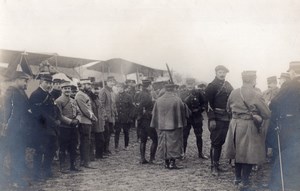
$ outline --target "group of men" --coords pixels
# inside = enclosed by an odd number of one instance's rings
[[[140,164],[155,163],[156,155],[165,161],[165,169],[180,169],[176,164],[176,159],[185,158],[190,130],[194,129],[198,154],[199,159],[208,159],[203,150],[202,134],[203,130],[203,111],[207,113],[211,141],[210,154],[212,175],[217,176],[222,170],[219,163],[223,146],[225,142],[225,157],[235,160],[235,184],[249,187],[249,176],[253,166],[263,163],[268,150],[264,148],[272,148],[274,165],[271,182],[271,186],[278,187],[278,177],[279,163],[284,165],[284,175],[291,176],[290,170],[297,165],[294,159],[300,155],[295,151],[299,143],[299,95],[300,87],[298,79],[300,75],[300,62],[291,62],[289,70],[289,74],[283,73],[280,78],[281,89],[277,87],[277,77],[267,78],[268,90],[261,92],[256,86],[256,71],[246,71],[242,73],[243,86],[235,90],[225,78],[229,70],[221,64],[215,68],[216,78],[206,86],[202,84],[199,88],[195,88],[195,79],[190,78],[186,79],[186,86],[178,86],[171,82],[165,83],[163,87],[154,90],[155,83],[150,80],[143,80],[141,86],[136,86],[129,80],[130,84],[116,83],[115,77],[108,77],[105,84],[97,83],[92,83],[90,79],[81,79],[78,85],[68,81],[61,82],[53,80],[50,74],[39,75],[39,87],[28,97],[25,92],[30,77],[22,72],[16,72],[9,79],[11,86],[7,89],[1,105],[1,116],[2,128],[5,135],[1,136],[1,142],[5,142],[11,157],[11,177],[13,182],[19,185],[25,185],[24,177],[26,173],[25,151],[28,144],[35,149],[33,161],[33,178],[38,179],[52,177],[52,161],[58,150],[61,172],[66,170],[66,153],[69,154],[70,161],[68,166],[70,171],[80,171],[76,164],[77,149],[79,144],[80,156],[80,166],[87,168],[93,168],[89,162],[98,159],[102,159],[111,155],[110,146],[110,136],[114,133],[114,145],[117,152],[119,148],[119,137],[122,129],[124,134],[124,149],[127,150],[129,145],[129,129],[137,124],[137,136],[140,140]],[[150,148],[150,159],[146,160],[146,145],[149,137],[152,141]],[[276,152],[278,148],[277,134],[279,128],[282,144],[281,153]],[[2,163],[5,149],[2,145],[0,155]],[[118,88],[118,93],[114,93],[113,86]],[[284,153],[283,161],[277,159]],[[296,181],[291,181],[290,186],[294,186]],[[4,178],[2,173],[0,179]]]

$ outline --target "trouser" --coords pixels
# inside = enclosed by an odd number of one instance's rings
[[[100,133],[95,133],[95,140],[96,154],[96,158],[101,158],[103,157],[104,147],[105,140],[104,137],[104,132],[98,132]]]
[[[26,170],[26,165],[25,156],[26,146],[22,136],[18,136],[14,137],[8,137],[8,141],[9,151],[11,159],[11,166],[10,164],[11,170],[11,177],[13,181],[17,181],[21,179],[25,174]]]
[[[248,184],[249,184],[249,177],[252,170],[252,166],[254,165],[251,164],[239,163],[235,163],[235,176],[236,180],[241,180],[243,183]]]
[[[80,124],[79,128],[80,140],[80,150],[81,164],[85,165],[89,165],[88,164],[90,160],[90,151],[91,133],[91,129],[92,125],[88,124]]]
[[[183,132],[184,148],[184,154],[186,151],[188,138],[190,133],[191,128],[193,127],[195,136],[196,136],[196,143],[198,151],[198,154],[201,155],[202,153],[203,142],[202,137],[203,130],[202,125],[203,125],[202,121],[196,122],[193,120],[188,120],[187,126],[183,128]]]
[[[210,154],[211,158],[211,162],[212,166],[218,166],[221,154],[223,143],[224,145],[225,141],[229,125],[229,122],[227,121],[220,121],[216,120],[216,128],[210,132],[211,146]]]
[[[65,161],[66,153],[67,150],[70,156],[70,167],[75,166],[76,158],[76,150],[78,143],[78,129],[76,128],[74,128],[60,127],[60,150],[59,154],[60,164],[63,165]]]
[[[113,123],[109,122],[105,122],[105,126],[103,127],[105,127],[104,136],[105,141],[104,144],[104,153],[110,152],[109,148],[110,146],[110,138],[113,131]]]
[[[92,129],[90,143],[90,160],[93,161],[95,160],[95,143],[96,145],[95,140],[95,133]]]
[[[57,145],[58,141],[57,140],[57,136],[53,135],[44,135],[43,138],[40,143],[36,148],[35,153],[33,158],[33,162],[35,177],[41,177],[41,172],[42,166],[44,167],[45,175],[46,176],[50,176],[52,173],[51,167],[52,165],[53,158],[57,149]],[[43,159],[44,157],[44,161]]]
[[[141,135],[140,151],[141,155],[141,160],[144,161],[145,161],[146,144],[149,136],[152,141],[152,143],[150,149],[150,159],[151,161],[155,160],[155,156],[158,144],[158,136],[156,131],[155,128],[152,128],[148,126],[149,127],[144,127],[140,129]],[[150,123],[149,124],[150,126]]]
[[[129,135],[130,123],[116,123],[115,128],[115,138],[114,136],[115,144],[115,148],[118,148],[119,144],[119,138],[121,130],[122,129],[123,129],[124,137],[125,148],[126,147],[128,147],[129,141]]]

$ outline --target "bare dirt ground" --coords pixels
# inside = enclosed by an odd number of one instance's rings
[[[168,170],[164,168],[163,161],[156,161],[160,164],[152,165],[147,164],[143,165],[139,164],[139,145],[136,141],[136,136],[135,129],[132,129],[130,136],[130,147],[127,151],[123,150],[123,137],[121,134],[120,141],[121,149],[118,153],[112,149],[113,153],[109,158],[92,162],[92,166],[98,169],[83,169],[83,172],[63,174],[55,170],[55,177],[43,182],[33,182],[31,186],[27,190],[48,191],[52,190],[61,191],[80,191],[91,190],[116,191],[120,190],[125,191],[151,191],[155,190],[168,191],[204,191],[227,190],[238,190],[233,184],[234,174],[234,169],[228,165],[228,160],[221,159],[222,166],[228,168],[228,172],[224,172],[218,178],[211,176],[210,171],[210,160],[205,160],[197,158],[197,153],[195,141],[195,136],[191,130],[186,159],[177,162],[185,168],[178,170]],[[252,173],[252,187],[255,190],[267,190],[259,187],[268,181],[269,167],[266,165],[259,171]],[[209,154],[210,143],[209,136],[209,132],[207,129],[206,121],[204,121],[203,133],[204,145],[204,153]],[[147,157],[149,160],[149,146],[151,141],[148,141]],[[53,168],[58,169],[58,162],[56,161]],[[110,146],[114,146],[112,137]]]

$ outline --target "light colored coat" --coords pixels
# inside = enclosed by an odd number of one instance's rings
[[[173,93],[171,92],[166,92],[163,96],[159,97],[156,101],[152,112],[152,118],[151,122],[150,127],[154,127],[158,129],[159,130],[173,130],[178,128],[182,128],[185,126],[186,122],[186,111],[183,103],[180,98]]]
[[[99,98],[100,104],[101,104],[103,108],[102,112],[104,112],[103,115],[104,116],[107,118],[108,122],[113,123],[115,122],[116,109],[113,96],[114,96],[113,91],[108,88],[109,87],[105,87],[101,89],[99,93]],[[99,123],[100,123],[104,124],[100,121]],[[103,120],[103,118],[99,119],[102,120]]]
[[[85,124],[92,124],[91,118],[93,113],[91,103],[91,101],[88,95],[85,93],[81,91],[80,91],[76,94],[75,99],[77,104],[79,108],[79,110],[81,114],[81,118],[80,123]]]
[[[254,88],[249,85],[243,85],[242,88],[237,89],[233,91],[230,95],[228,99],[227,108],[232,114],[232,119],[231,119],[224,147],[225,151],[225,157],[231,159],[235,159],[235,162],[240,163],[255,164],[259,164],[265,161],[265,140],[266,126],[263,126],[262,132],[258,133],[257,127],[254,125],[253,121],[250,117],[249,111],[243,102],[240,92],[241,91],[246,103],[250,107],[251,111],[258,114],[266,121],[270,116],[270,111],[267,106],[262,97]]]

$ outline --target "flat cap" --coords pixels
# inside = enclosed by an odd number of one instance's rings
[[[70,87],[74,85],[69,81],[66,81],[62,83],[61,85],[62,89],[64,87]]]
[[[21,71],[15,71],[14,74],[9,78],[12,79],[30,79],[30,76],[27,74]]]
[[[92,84],[91,80],[89,79],[80,79],[80,82],[78,83],[83,84]]]
[[[218,72],[216,71],[222,70],[228,73],[229,71],[226,67],[222,65],[219,65],[215,67],[215,71]]]
[[[108,76],[107,79],[107,81],[116,81],[114,77],[115,76]]]
[[[273,82],[277,83],[277,77],[276,76],[272,76],[267,78],[267,83],[273,83]]]
[[[280,77],[279,78],[279,79],[283,78],[286,79],[290,79],[291,78],[289,73],[281,73]]]
[[[63,83],[64,81],[65,80],[57,79],[53,79],[53,83]]]
[[[242,78],[245,79],[256,79],[256,71],[243,71],[242,74]]]
[[[289,69],[286,71],[289,72],[290,70],[294,70],[296,73],[300,73],[300,61],[293,61],[289,63]]]
[[[195,78],[186,78],[186,84],[194,84],[195,82]]]
[[[151,83],[151,81],[149,80],[142,80],[142,86],[144,87],[148,87]]]
[[[38,79],[39,79],[43,81],[53,82],[53,79],[51,75],[49,74],[40,74]]]

